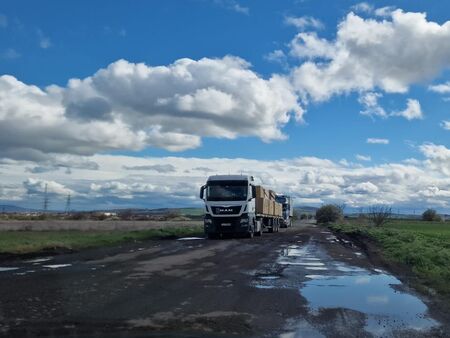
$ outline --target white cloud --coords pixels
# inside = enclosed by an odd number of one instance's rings
[[[404,207],[424,208],[432,206],[450,210],[450,150],[444,146],[429,143],[419,146],[423,159],[410,159],[401,163],[389,163],[381,165],[353,165],[312,157],[304,157],[269,161],[263,160],[215,158],[208,159],[171,157],[153,158],[144,158],[114,155],[95,155],[86,159],[98,165],[97,170],[73,168],[71,175],[65,174],[63,170],[31,174],[24,170],[31,163],[8,161],[1,166],[3,182],[0,186],[0,195],[11,196],[13,192],[25,202],[42,204],[40,200],[36,202],[36,195],[42,195],[46,182],[50,192],[55,195],[52,199],[52,205],[64,207],[65,197],[70,192],[74,197],[73,204],[75,208],[128,207],[149,207],[201,205],[198,195],[198,189],[206,181],[207,175],[226,173],[241,173],[254,175],[257,181],[277,191],[292,195],[297,203],[345,203],[350,207],[364,207],[375,204],[386,204]],[[29,179],[23,182],[24,175],[28,175]]]
[[[241,136],[255,136],[266,142],[287,138],[280,129],[294,116],[296,120],[302,121],[303,111],[288,80],[277,74],[265,80],[249,69],[250,65],[240,58],[228,56],[220,59],[204,58],[200,60],[181,59],[170,65],[154,67],[120,60],[99,71],[92,76],[84,79],[70,79],[67,87],[50,86],[44,89],[22,83],[14,77],[6,75],[0,77],[0,157],[21,159],[46,160],[51,153],[65,153],[81,155],[90,155],[100,151],[119,149],[136,150],[148,147],[156,147],[176,151],[194,148],[200,145],[202,136],[225,138],[235,138]]]
[[[373,13],[377,16],[384,17],[388,17],[392,15],[392,13],[397,9],[393,6],[384,6],[386,7],[378,8]]]
[[[276,63],[278,63],[283,66],[283,67],[288,68],[287,57],[283,51],[279,49],[277,49],[265,55],[264,58],[268,61]]]
[[[433,85],[429,86],[429,90],[437,93],[444,94],[449,94],[450,92],[450,82],[446,82],[446,83],[439,84],[437,85]]]
[[[408,120],[419,119],[423,119],[423,114],[419,101],[412,99],[408,99],[407,102],[407,108],[403,111],[391,113],[395,116],[400,116],[405,118]]]
[[[371,161],[371,157],[370,156],[357,154],[356,156],[355,154],[356,159],[360,161]]]
[[[351,8],[353,11],[367,13],[372,13],[374,9],[373,5],[370,4],[366,2],[362,2],[352,6]]]
[[[352,185],[344,189],[346,193],[363,195],[366,194],[372,194],[377,193],[379,189],[378,188],[377,186],[370,182],[364,182],[353,185]]]
[[[390,143],[389,139],[379,138],[368,138],[367,141],[368,144],[382,144],[386,145]]]
[[[427,159],[427,165],[434,170],[441,172],[446,175],[450,175],[450,149],[445,147],[444,145],[436,145],[432,143],[427,143],[420,146],[419,149],[422,153]]]
[[[359,113],[366,116],[368,116],[372,117],[376,116],[384,118],[386,118],[388,115],[384,109],[379,105],[378,100],[382,95],[383,94],[372,92],[367,92],[361,94],[358,100],[365,108],[364,110]]]
[[[303,31],[309,28],[316,29],[322,29],[324,26],[322,22],[314,17],[306,16],[298,17],[289,16],[285,17],[284,22],[286,25],[290,25],[295,27],[299,30]]]
[[[360,94],[358,101],[364,106],[364,110],[360,111],[360,114],[374,118],[375,117],[387,118],[391,116],[400,116],[405,118],[408,120],[419,119],[423,119],[423,113],[419,101],[412,99],[407,99],[407,106],[405,110],[401,111],[393,112],[389,113],[385,111],[385,109],[380,106],[377,100],[383,96],[381,93],[369,92],[365,92]]]
[[[229,10],[231,10],[241,14],[249,15],[250,11],[249,8],[244,6],[240,5],[238,1],[234,0],[214,0],[214,3],[220,6]]]
[[[47,187],[47,194],[53,194],[66,196],[69,194],[76,197],[76,192],[72,190],[57,182],[50,180],[44,180],[32,178],[27,178],[23,183],[28,195],[34,195],[38,194],[39,195],[44,193]]]
[[[450,66],[450,44],[446,43],[450,40],[450,22],[441,24],[427,20],[426,13],[404,12],[398,9],[392,12],[389,18],[378,20],[371,18],[365,19],[353,13],[349,13],[338,26],[335,40],[320,39],[315,33],[299,33],[291,43],[291,54],[302,59],[308,58],[291,73],[296,88],[299,92],[315,101],[326,101],[332,96],[354,91],[363,92],[378,90],[390,93],[406,93],[411,85],[432,79]]]
[[[443,129],[450,130],[450,121],[442,121],[441,124],[441,126]]]

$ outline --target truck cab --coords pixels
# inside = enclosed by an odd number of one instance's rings
[[[282,204],[282,214],[281,227],[287,228],[292,226],[293,214],[293,212],[292,197],[285,195],[277,195],[276,197],[276,201],[281,204]]]
[[[209,177],[205,185],[200,188],[200,198],[204,200],[205,204],[204,231],[209,238],[216,238],[223,234],[236,234],[251,237],[255,234],[261,235],[261,224],[256,222],[255,213],[255,188],[253,176],[245,175],[217,175]]]

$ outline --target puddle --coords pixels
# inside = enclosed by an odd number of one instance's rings
[[[17,270],[20,268],[16,267],[0,267],[0,272],[4,272],[9,271]]]
[[[325,313],[327,316],[326,327],[327,335],[337,336],[342,325],[342,316],[350,323],[357,326],[352,328],[354,334],[364,336],[371,335],[375,337],[396,336],[403,334],[417,334],[421,335],[441,324],[429,316],[426,304],[416,296],[403,290],[401,281],[381,269],[368,269],[355,266],[345,261],[346,255],[337,260],[329,256],[325,250],[319,245],[311,241],[303,246],[295,246],[284,248],[276,262],[279,269],[282,269],[282,278],[273,278],[273,272],[260,275],[256,275],[251,285],[259,289],[287,288],[297,290],[302,297],[306,300],[308,311],[305,317],[297,320],[299,325],[292,322],[295,318],[288,320],[283,337],[305,337],[314,332],[313,336],[320,336],[315,327]],[[349,252],[349,255],[363,256],[360,252],[355,253]]]
[[[43,265],[43,267],[52,269],[56,269],[60,268],[67,267],[71,266],[73,264],[54,264],[52,265]]]
[[[305,282],[300,291],[301,295],[308,301],[309,307],[312,311],[317,313],[321,309],[345,308],[361,312],[367,315],[365,330],[377,336],[386,334],[398,329],[412,329],[420,331],[425,331],[439,324],[427,316],[427,306],[418,298],[414,295],[398,291],[391,286],[402,284],[398,279],[388,274],[371,273],[365,270],[359,273],[350,275],[332,276],[328,278],[318,278]]]
[[[180,238],[176,239],[179,241],[190,240],[202,240],[206,238],[198,237],[182,237],[184,238]]]
[[[44,258],[40,258],[29,260],[23,261],[26,263],[39,263],[48,261],[52,259],[52,257],[46,257]]]
[[[257,278],[264,280],[273,280],[278,279],[281,277],[279,276],[260,276]]]

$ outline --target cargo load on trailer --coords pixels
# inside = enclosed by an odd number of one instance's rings
[[[200,198],[204,200],[205,204],[205,211],[204,226],[205,234],[210,238],[217,238],[224,234],[237,234],[253,237],[253,235],[261,235],[264,229],[270,232],[278,231],[283,222],[283,207],[282,203],[277,202],[277,194],[271,190],[259,185],[255,185],[253,176],[239,175],[216,175],[208,178],[207,183],[201,187],[200,194]]]

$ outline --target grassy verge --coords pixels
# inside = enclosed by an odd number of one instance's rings
[[[6,231],[0,232],[0,254],[25,254],[49,250],[56,250],[60,249],[69,250],[77,250],[86,248],[113,245],[121,242],[137,240],[173,238],[187,236],[202,235],[203,231],[202,227],[199,226],[195,227],[182,227],[158,229],[152,229],[136,231],[121,231],[117,230],[111,231]]]
[[[377,228],[360,224],[356,221],[347,222],[346,224],[340,224],[330,225],[330,229],[361,239],[368,238],[374,240],[375,244],[382,249],[382,258],[388,262],[394,264],[399,263],[409,267],[417,278],[416,284],[424,290],[431,288],[441,295],[450,300],[450,223],[396,220]]]

